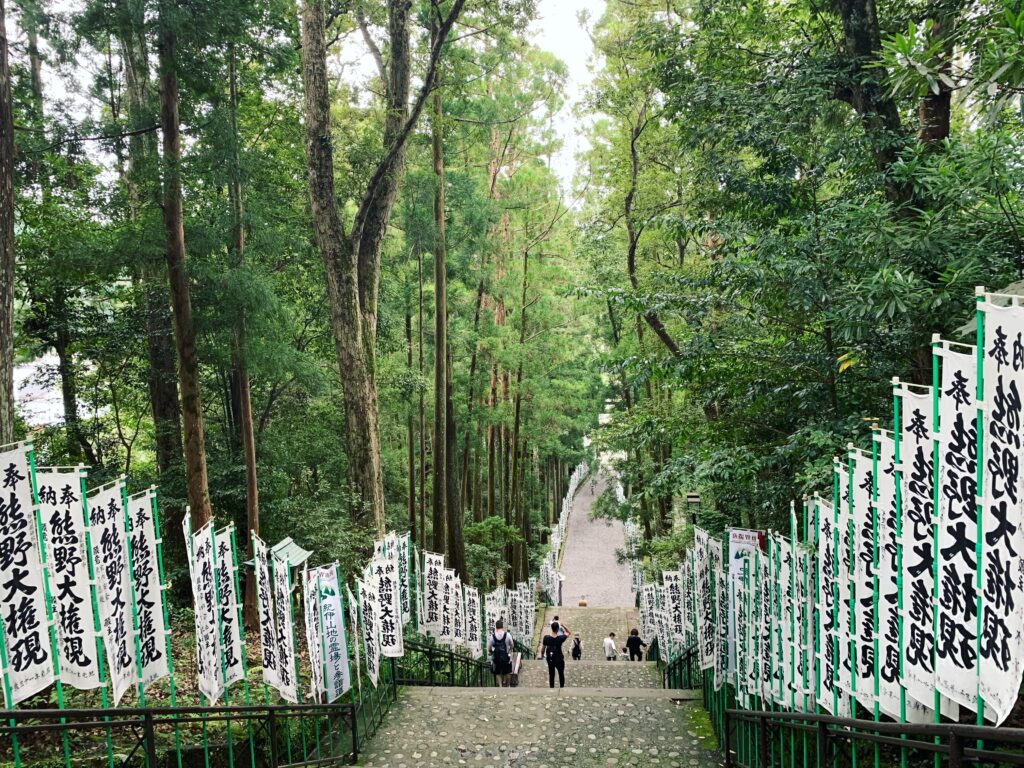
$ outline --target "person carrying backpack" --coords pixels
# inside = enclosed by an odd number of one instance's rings
[[[574,661],[580,661],[582,657],[582,646],[581,639],[578,633],[576,633],[573,639],[573,643],[571,649],[571,656]]]
[[[508,687],[510,676],[512,672],[512,659],[511,655],[514,647],[514,643],[512,637],[504,628],[503,620],[499,619],[495,624],[495,631],[488,640],[487,651],[491,658],[492,672],[496,677],[500,687]]]
[[[544,636],[543,641],[544,656],[547,662],[549,675],[549,687],[553,689],[556,670],[559,678],[559,687],[564,689],[564,677],[565,661],[562,646],[569,637],[570,629],[562,628],[558,622],[553,622],[550,626],[551,633]],[[560,629],[564,629],[565,634],[560,634]]]

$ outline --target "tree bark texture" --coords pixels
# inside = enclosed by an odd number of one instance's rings
[[[14,181],[15,148],[8,38],[6,30],[5,3],[0,0],[0,446],[14,441],[14,389],[13,385],[14,345],[13,321],[14,313],[15,246],[14,222],[15,218]]]

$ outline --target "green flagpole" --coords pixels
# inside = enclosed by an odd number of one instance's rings
[[[240,588],[238,551],[236,539],[236,527],[231,523],[230,530],[230,539],[232,551],[234,592],[235,594],[236,620],[242,642],[240,661],[243,673],[243,685],[244,699],[246,706],[252,706],[251,693],[248,676],[247,661],[247,647],[245,639],[245,630]],[[251,768],[256,768],[253,725],[251,718],[247,718],[247,725]]]
[[[41,518],[40,503],[37,484],[34,449],[29,446],[27,455],[30,473],[30,485],[34,508],[33,515],[35,519],[37,540],[39,544],[47,622],[55,680],[55,687],[58,709],[65,709],[63,687],[60,675],[60,667],[53,613],[53,602],[49,585],[49,572],[47,566],[46,541]],[[70,765],[71,756],[67,730],[63,728],[61,734],[62,747],[66,765]],[[61,716],[60,723],[66,723],[66,719]]]
[[[872,469],[871,510],[872,532],[873,604],[873,652],[874,700],[873,713],[876,724],[880,719],[880,709],[879,705],[880,685],[879,670],[880,666],[878,637],[879,633],[879,615],[878,604],[879,581],[878,577],[879,561],[878,527],[878,442],[879,428],[876,423],[873,427],[872,454]],[[879,768],[880,753],[877,741],[873,749],[874,768]]]
[[[902,423],[901,400],[898,394],[899,379],[893,376],[893,421],[895,500],[896,556],[897,606],[897,645],[899,654],[898,669],[899,680],[903,679],[904,668],[903,657],[903,600],[902,529],[903,503],[902,494],[903,474],[901,448],[902,438]],[[899,689],[900,723],[906,723],[906,689],[900,684]],[[900,767],[907,768],[907,747],[900,746]],[[906,734],[901,734],[901,739],[906,739]]]
[[[982,628],[982,575],[984,466],[984,411],[982,407],[984,390],[984,323],[985,317],[981,307],[984,300],[984,289],[976,286],[976,401],[976,496],[975,500],[976,538],[975,553],[976,563],[975,580],[976,596],[975,600],[976,618],[976,669],[978,676],[976,691],[976,725],[985,726],[984,718],[985,704],[982,698],[980,687],[980,679]],[[977,749],[983,749],[983,739],[977,739]]]
[[[118,481],[120,485],[122,501],[122,512],[124,531],[126,542],[126,550],[128,573],[132,580],[131,595],[132,622],[135,651],[138,697],[140,708],[144,708],[146,704],[142,676],[142,663],[139,648],[140,635],[137,603],[134,586],[134,568],[131,544],[131,536],[129,514],[129,500],[125,478],[123,474]]]
[[[840,555],[839,550],[839,530],[841,497],[840,486],[840,475],[838,471],[838,458],[834,458],[833,471],[833,576],[832,586],[833,592],[833,607],[836,628],[839,628],[839,588],[838,584]],[[834,655],[835,662],[833,666],[833,715],[839,717],[839,689],[841,658],[839,632],[837,631],[833,639]],[[834,752],[838,748],[834,745]]]
[[[795,624],[796,602],[796,584],[797,542],[795,518],[795,502],[791,501],[790,506],[790,596],[789,600],[790,626],[790,711],[795,713],[795,694],[796,672],[795,664],[796,654],[796,637]],[[790,727],[790,766],[795,768],[795,731]]]
[[[856,653],[857,648],[856,637],[856,624],[857,586],[855,577],[856,571],[856,534],[854,520],[854,471],[855,463],[853,453],[855,449],[852,443],[848,443],[846,457],[848,494],[847,511],[847,531],[849,546],[848,552],[850,563],[846,576],[850,584],[849,617],[848,615],[849,646],[848,650],[850,665],[851,689],[851,714],[856,718],[857,710],[857,679],[858,675]],[[857,768],[857,753],[855,740],[851,740],[851,767]]]
[[[165,630],[165,652],[167,656],[169,681],[169,693],[172,708],[177,706],[177,699],[175,675],[171,647],[171,633],[165,595],[165,573],[163,561],[162,542],[162,532],[160,521],[156,486],[151,486],[153,520],[158,571],[160,600]],[[182,759],[180,743],[180,730],[177,717],[175,718],[174,727],[175,750],[178,768],[182,768]]]
[[[91,537],[86,496],[87,492],[87,470],[85,466],[80,464],[78,468],[80,487],[81,508],[86,556],[87,571],[89,579],[89,589],[93,615],[94,642],[97,661],[98,675],[102,709],[106,711],[109,707],[106,676],[104,669],[104,646],[94,585],[95,577],[92,556]],[[108,726],[105,730],[105,736],[108,768],[114,768],[114,756],[112,744],[112,731]],[[103,720],[109,723],[109,717],[105,715]]]
[[[218,564],[215,527],[211,524],[210,529],[211,549],[213,564],[213,577],[214,595],[216,607],[217,633],[219,640],[219,650],[221,677],[224,687],[223,697],[225,708],[230,706],[229,686],[227,682],[227,672],[224,648],[225,643],[219,583],[219,568]],[[229,766],[234,766],[233,745],[233,740],[230,716],[226,721],[226,732]]]
[[[207,714],[203,711],[201,715],[201,727],[205,768],[210,768],[208,734]],[[194,562],[194,535],[191,522],[185,534],[188,559],[193,569],[197,566]],[[186,516],[190,516],[190,512],[188,507],[186,507]],[[198,601],[200,595],[194,595],[194,598]],[[197,665],[199,650],[197,646]],[[214,578],[216,582],[216,574],[214,571]],[[203,699],[200,693],[200,702]]]
[[[939,373],[939,359],[938,350],[941,346],[938,334],[934,334],[932,340],[932,407],[933,415],[932,464],[932,488],[933,498],[932,519],[933,551],[932,566],[933,588],[932,669],[936,669],[936,650],[938,618],[938,590],[939,586],[938,569],[938,551],[939,541],[938,526],[939,496],[940,492],[938,471],[939,465],[939,449],[938,436],[940,427],[939,418],[939,394],[940,390]],[[934,695],[933,704],[934,710],[933,717],[936,724],[941,723],[941,696],[936,688]],[[934,757],[934,768],[941,768],[941,759],[938,752]],[[940,744],[940,738],[936,735],[935,743]]]

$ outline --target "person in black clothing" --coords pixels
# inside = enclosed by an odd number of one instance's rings
[[[549,687],[554,688],[555,674],[557,670],[559,681],[559,687],[564,689],[564,679],[565,661],[562,646],[569,637],[571,631],[567,628],[562,628],[557,621],[550,625],[550,634],[543,637],[543,643],[544,655],[547,662],[549,675]],[[560,630],[564,630],[564,634],[560,634]]]
[[[635,628],[631,630],[630,635],[626,642],[626,647],[630,656],[630,661],[643,661],[643,653],[641,647],[646,648],[647,644],[640,639],[638,630]]]

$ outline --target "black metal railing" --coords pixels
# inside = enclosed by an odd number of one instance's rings
[[[361,744],[375,733],[397,695],[394,667],[381,665],[377,687],[365,679],[333,704],[259,704],[232,706],[183,706],[95,709],[30,709],[0,710],[0,764],[17,768],[71,768],[182,768],[292,768],[356,763]]]
[[[734,709],[726,709],[720,741],[728,768],[761,768],[811,765],[822,766],[948,766],[955,768],[966,766],[1024,766],[1024,729],[963,724],[914,724],[843,718],[820,714]]]
[[[448,648],[424,643],[405,641],[405,656],[392,660],[395,678],[399,685],[421,686],[486,687],[494,685],[494,680],[489,663],[481,659],[476,659],[462,653],[457,653]]]
[[[675,658],[663,667],[663,687],[667,689],[694,689],[702,687],[704,675],[699,663],[698,647],[694,645],[684,650]]]

